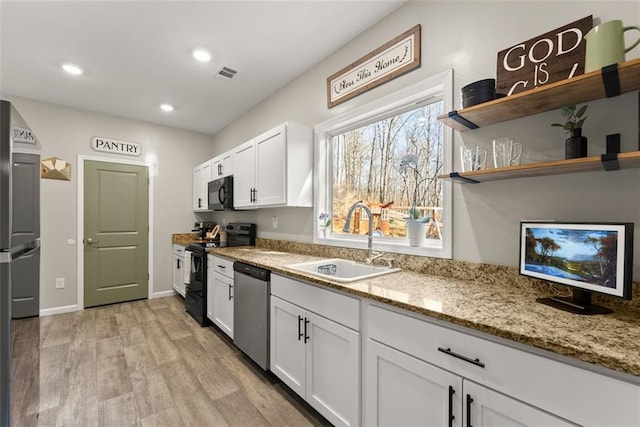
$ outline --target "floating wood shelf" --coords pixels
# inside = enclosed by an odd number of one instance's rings
[[[639,58],[568,79],[535,88],[531,90],[448,113],[437,118],[446,125],[461,132],[472,129],[526,116],[556,109],[568,103],[582,103],[616,95],[640,89],[640,58]]]
[[[620,153],[616,155],[607,155],[543,162],[506,167],[467,172],[454,172],[437,177],[441,179],[447,179],[462,183],[477,183],[489,181],[541,176],[583,172],[611,170],[634,168],[640,167],[640,151]]]

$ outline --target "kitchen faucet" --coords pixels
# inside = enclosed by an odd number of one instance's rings
[[[371,211],[367,205],[360,201],[355,203],[350,207],[346,217],[346,222],[343,228],[343,232],[350,232],[350,227],[351,217],[355,209],[358,207],[366,211],[369,219],[368,234],[368,256],[366,260],[366,264],[371,264],[373,260],[374,260],[382,256],[384,254],[377,252],[373,251],[372,245],[373,241],[373,217]]]

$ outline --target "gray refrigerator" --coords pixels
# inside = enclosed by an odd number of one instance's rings
[[[0,426],[10,426],[11,356],[11,318],[35,316],[39,315],[40,218],[40,146],[34,134],[12,104],[8,101],[0,100]]]

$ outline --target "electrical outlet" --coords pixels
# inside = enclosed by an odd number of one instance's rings
[[[278,220],[277,216],[273,216],[272,219],[272,228],[278,228]]]
[[[65,286],[65,278],[56,278],[55,281],[55,285],[56,289],[63,289]]]

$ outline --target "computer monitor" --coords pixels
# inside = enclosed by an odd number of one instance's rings
[[[631,300],[632,286],[633,242],[634,223],[583,223],[561,222],[528,222],[522,221],[520,229],[520,252],[519,271],[522,275],[570,286],[572,291],[572,297],[560,297],[538,298],[538,302],[577,314],[600,314],[609,313],[613,310],[590,303],[593,292]]]

